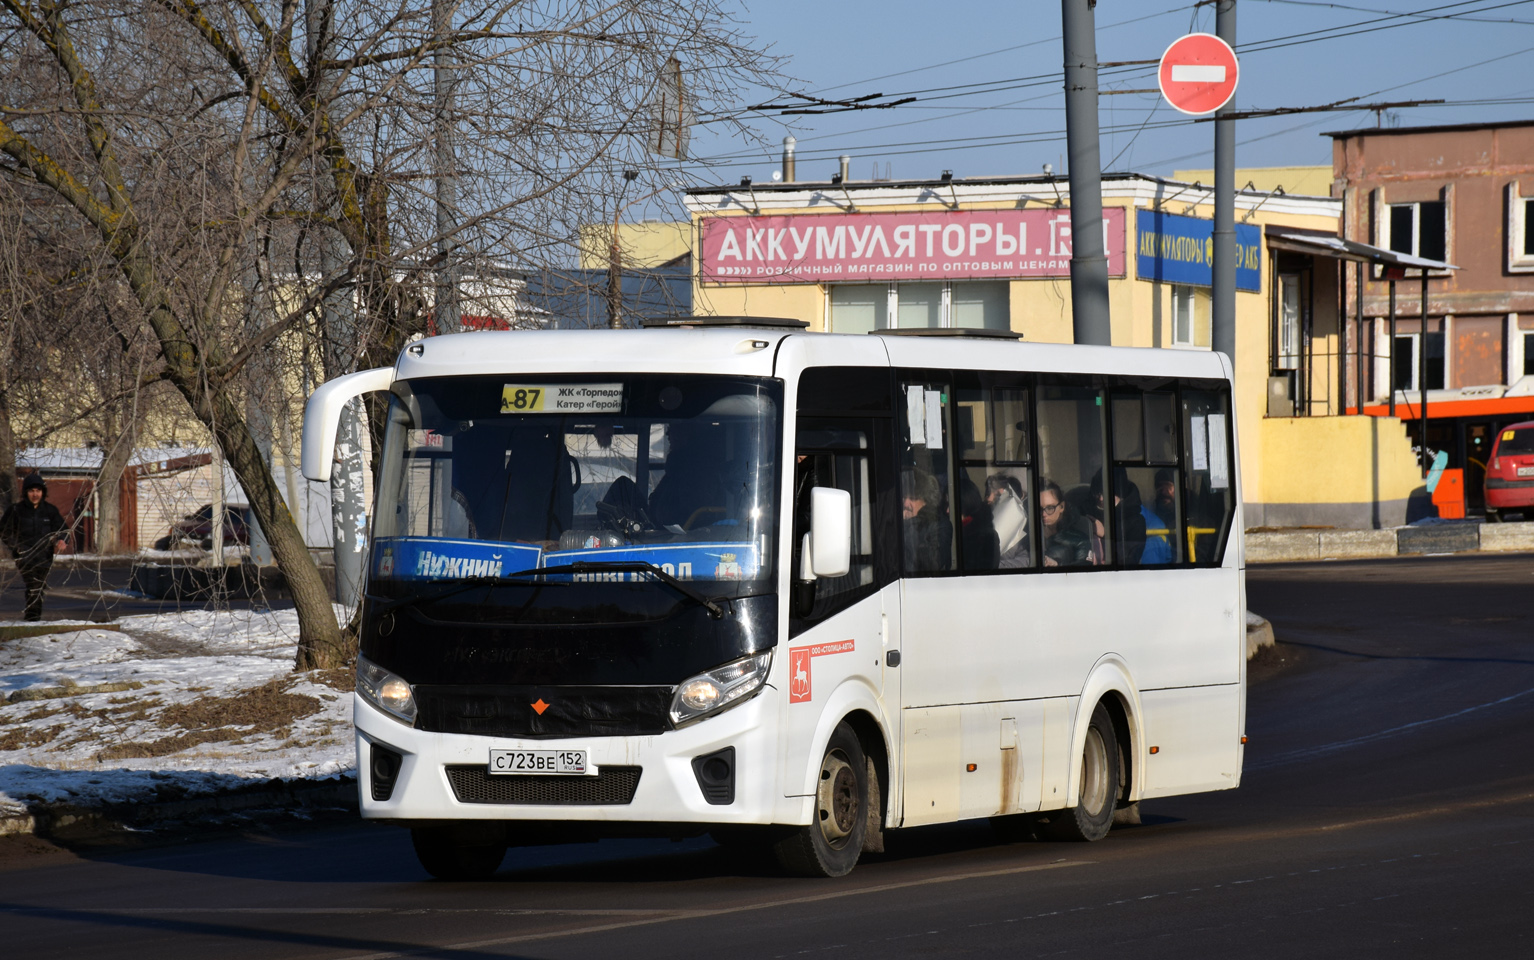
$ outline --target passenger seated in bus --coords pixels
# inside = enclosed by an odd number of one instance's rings
[[[1155,492],[1153,508],[1160,521],[1159,525],[1171,530],[1176,528],[1176,484],[1175,471],[1170,468],[1162,468],[1157,470],[1154,476]]]
[[[997,472],[986,479],[986,498],[992,510],[993,524],[997,534],[999,550],[998,569],[1015,569],[1029,566],[1031,559],[1027,537],[1027,507],[1021,484],[1017,477]]]
[[[1125,467],[1117,466],[1114,470],[1114,505],[1113,516],[1120,563],[1127,566],[1140,564],[1146,540],[1146,521],[1141,511],[1141,499],[1137,488],[1129,479]],[[1106,536],[1104,527],[1105,507],[1101,468],[1094,474],[1090,485],[1092,496],[1090,512],[1093,520],[1094,534],[1099,545]]]
[[[999,559],[999,540],[994,524],[992,508],[975,483],[966,474],[960,473],[958,486],[960,510],[960,539],[965,570],[997,570]]]
[[[1043,565],[1047,567],[1093,565],[1090,520],[1078,514],[1067,502],[1060,486],[1052,480],[1044,480],[1038,493],[1042,524]]]
[[[914,468],[908,468],[902,471],[902,501],[904,570],[920,572],[951,569],[953,530],[942,504],[939,483],[930,473]]]

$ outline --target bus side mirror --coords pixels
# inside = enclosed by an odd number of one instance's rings
[[[850,492],[836,488],[816,487],[811,490],[811,528],[802,546],[801,563],[801,579],[807,580],[823,577],[838,577],[846,575],[850,569],[852,538],[852,501]]]
[[[328,381],[316,389],[306,403],[301,456],[303,475],[310,480],[327,482],[331,476],[335,444],[341,413],[349,401],[365,393],[388,390],[394,379],[394,368],[382,367],[350,374]]]

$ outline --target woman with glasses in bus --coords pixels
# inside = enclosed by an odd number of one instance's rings
[[[1044,480],[1038,495],[1042,525],[1043,563],[1045,567],[1091,565],[1092,561],[1091,532],[1088,520],[1075,512],[1065,499],[1061,487],[1052,480]]]

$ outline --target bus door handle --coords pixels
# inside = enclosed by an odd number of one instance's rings
[[[899,650],[891,650],[886,652],[886,664],[890,667],[899,667],[901,660],[901,656]]]

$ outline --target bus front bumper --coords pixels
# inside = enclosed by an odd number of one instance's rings
[[[427,732],[408,727],[354,695],[360,807],[363,818],[409,821],[477,820],[732,825],[790,823],[803,816],[801,798],[784,798],[777,784],[778,691],[768,686],[757,696],[719,714],[660,735],[535,739],[522,739]],[[518,775],[489,775],[490,750],[573,750],[587,750],[587,761],[600,775],[604,767],[628,768],[623,775],[639,779],[628,802],[592,801],[592,785],[569,783],[586,777],[541,776],[539,790],[526,790]],[[733,802],[709,803],[694,767],[693,759],[734,747]],[[374,745],[400,755],[399,768],[387,800],[374,799],[372,761]],[[577,802],[557,802],[572,793],[583,795]],[[529,794],[542,801],[552,797],[556,802],[528,802]],[[507,788],[518,798],[506,801]]]

